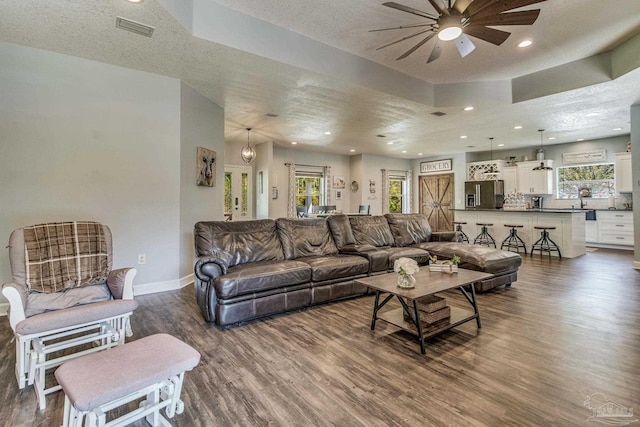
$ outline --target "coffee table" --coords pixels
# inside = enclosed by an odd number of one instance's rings
[[[478,329],[482,327],[475,292],[475,283],[492,276],[491,274],[459,268],[457,273],[451,274],[440,272],[431,272],[426,265],[415,275],[416,283],[413,289],[405,289],[397,286],[398,273],[391,273],[359,279],[355,281],[376,290],[376,293],[371,324],[371,330],[375,330],[375,322],[379,319],[402,329],[416,336],[420,344],[421,353],[425,355],[425,339],[433,336],[475,319]],[[434,330],[423,331],[422,323],[419,319],[418,304],[418,299],[430,295],[457,287],[471,306],[474,311],[451,307],[451,323]],[[400,302],[403,307],[379,313],[381,309],[395,296]],[[384,293],[390,294],[380,303],[380,297]],[[410,318],[407,322],[404,318],[403,313],[407,313]],[[470,292],[464,288],[469,287]]]

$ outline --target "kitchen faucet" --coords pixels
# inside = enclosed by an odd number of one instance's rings
[[[580,209],[584,209],[584,208],[587,204],[588,203],[584,202],[583,197],[579,197],[580,201]]]

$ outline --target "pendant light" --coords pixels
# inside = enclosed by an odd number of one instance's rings
[[[496,176],[501,174],[501,172],[496,168],[494,168],[493,161],[493,141],[494,137],[490,137],[490,158],[491,160],[489,169],[483,174],[487,177],[491,177],[495,178]]]
[[[255,160],[256,156],[256,152],[254,148],[250,146],[250,134],[251,128],[246,128],[247,132],[248,132],[247,139],[247,146],[243,147],[241,153],[241,157],[244,162],[249,164],[253,162]]]
[[[533,170],[538,171],[542,170],[543,171],[553,170],[552,169],[552,168],[544,164],[544,160],[545,159],[541,158],[538,160],[541,160],[540,165],[533,168]],[[540,146],[539,153],[542,153],[542,156],[544,156],[543,143],[543,135],[544,129],[539,129],[540,135]]]

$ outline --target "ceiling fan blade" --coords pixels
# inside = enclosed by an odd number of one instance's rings
[[[454,10],[455,10],[460,14],[462,15],[467,9],[472,2],[474,0],[456,0],[453,6]]]
[[[475,15],[476,18],[495,15],[504,12],[523,7],[546,1],[547,0],[494,0],[490,5],[474,12],[470,12],[470,15]],[[479,0],[475,0],[469,8],[471,10],[473,3],[475,3]]]
[[[433,34],[430,34],[417,44],[401,56],[396,59],[396,60],[400,60],[405,58],[415,51],[420,47],[430,40],[430,39],[434,37],[436,33],[431,33]]]
[[[511,33],[504,31],[486,27],[482,26],[477,26],[471,25],[463,29],[464,33],[470,36],[472,36],[496,45],[500,45],[509,37]]]
[[[455,39],[455,44],[461,56],[461,57],[465,57],[472,52],[475,48],[475,46],[469,38],[463,32],[459,37]]]
[[[486,26],[518,25],[530,25],[534,23],[540,14],[539,8],[534,10],[530,10],[517,12],[504,13],[478,18],[474,16],[469,19],[469,25]]]
[[[428,0],[429,2],[439,15],[449,15],[448,9],[444,8],[437,3],[436,0]]]
[[[436,60],[440,57],[441,51],[441,44],[440,40],[438,40],[433,49],[426,63],[430,63]]]
[[[466,11],[467,11],[469,15],[473,15],[490,6],[496,3],[496,0],[473,0],[467,8]]]
[[[431,31],[431,29],[425,29],[427,30],[422,30],[418,32],[401,38],[376,48],[376,50],[379,50],[392,45],[400,42],[414,37],[425,33]]]
[[[435,24],[429,23],[422,23],[420,24],[413,24],[395,27],[370,30],[368,31],[371,32],[377,32],[393,30],[402,29],[416,28],[430,26],[430,27],[434,25]]]
[[[437,17],[413,8],[409,7],[393,2],[386,2],[382,5],[398,10],[415,15],[425,18],[435,20],[439,19]]]

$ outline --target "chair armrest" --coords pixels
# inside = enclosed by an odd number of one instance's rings
[[[2,285],[2,293],[9,302],[9,319],[12,330],[15,331],[17,323],[25,319],[25,311],[27,300],[27,296],[28,292],[26,287],[13,282],[9,282]]]
[[[120,269],[112,270],[107,277],[107,285],[114,299],[124,299],[133,300],[133,280],[137,273],[136,268],[122,268]]]
[[[366,244],[362,245],[354,244],[350,244],[342,247],[343,248],[339,251],[342,253],[349,254],[353,254],[364,253],[379,250],[375,246]]]
[[[208,255],[206,256],[197,257],[194,263],[194,272],[197,278],[205,282],[208,282],[228,272],[228,264],[222,259],[214,256]]]
[[[445,231],[443,232],[432,232],[430,240],[436,242],[461,242],[462,233],[455,231]]]

